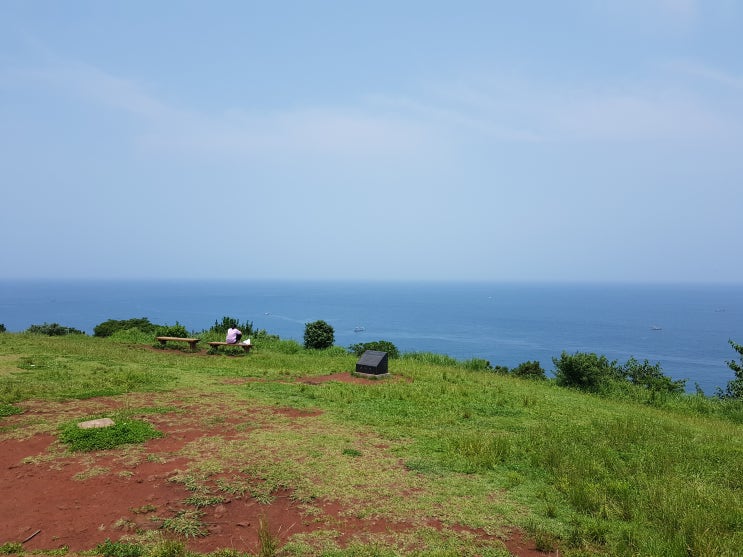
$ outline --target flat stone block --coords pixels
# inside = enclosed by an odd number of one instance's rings
[[[100,428],[107,427],[114,425],[115,423],[112,419],[108,418],[102,418],[100,419],[92,420],[78,423],[78,427],[82,429]]]

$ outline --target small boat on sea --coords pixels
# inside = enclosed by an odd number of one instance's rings
[[[651,330],[655,331],[659,331],[662,330],[662,327],[654,325],[652,327],[651,325]]]
[[[354,332],[361,332],[365,331],[365,328],[360,326],[358,326],[354,328]]]

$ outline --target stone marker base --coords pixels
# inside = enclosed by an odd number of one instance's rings
[[[365,373],[354,371],[350,373],[354,376],[371,379],[379,379],[388,377],[391,375],[388,373],[377,374],[371,373]]]

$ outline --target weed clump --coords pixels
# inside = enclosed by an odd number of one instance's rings
[[[144,550],[143,546],[134,543],[119,541],[113,541],[107,538],[104,542],[96,546],[96,552],[103,557],[140,557],[144,554]]]

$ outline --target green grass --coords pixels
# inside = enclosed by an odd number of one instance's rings
[[[123,445],[143,443],[149,439],[160,437],[161,433],[154,429],[152,425],[145,421],[128,418],[121,416],[114,416],[114,425],[100,428],[83,429],[78,426],[80,422],[101,417],[97,416],[73,420],[60,426],[59,431],[60,440],[67,445],[72,452],[103,450],[109,449]]]
[[[510,527],[522,528],[544,551],[560,550],[560,555],[737,555],[743,542],[743,404],[686,394],[656,398],[631,390],[602,397],[559,388],[551,382],[534,382],[478,370],[477,361],[464,364],[443,356],[418,354],[390,361],[391,378],[361,385],[337,382],[310,385],[297,378],[353,371],[356,358],[341,350],[307,351],[289,341],[269,339],[242,358],[152,350],[152,339],[122,334],[106,340],[81,336],[47,338],[16,333],[0,336],[0,432],[23,432],[24,404],[40,400],[58,401],[81,400],[97,396],[132,397],[139,393],[156,393],[159,406],[131,409],[122,422],[148,424],[140,418],[148,412],[176,412],[189,398],[206,405],[213,399],[239,413],[245,409],[245,432],[228,441],[205,437],[189,445],[190,469],[177,478],[192,491],[192,510],[163,522],[164,529],[186,537],[203,535],[198,509],[218,501],[217,491],[234,496],[248,495],[267,505],[279,490],[287,490],[310,514],[318,500],[334,500],[353,516],[421,520],[417,532],[373,540],[355,540],[345,548],[336,546],[330,533],[296,536],[281,550],[267,536],[264,547],[291,555],[397,555],[426,543],[434,555],[506,555],[498,544],[476,546],[461,533],[426,531],[426,519],[500,535]],[[270,411],[278,407],[313,411],[312,418],[291,418]],[[83,417],[61,427],[63,440]],[[129,550],[112,545],[111,552]]]

